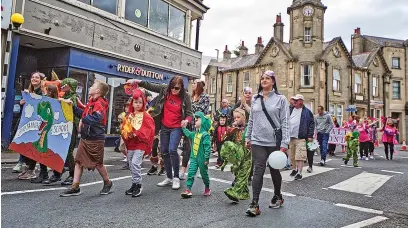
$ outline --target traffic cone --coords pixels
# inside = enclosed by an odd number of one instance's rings
[[[406,151],[407,149],[406,141],[404,140],[402,144],[401,149],[402,151]]]

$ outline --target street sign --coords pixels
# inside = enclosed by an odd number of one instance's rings
[[[346,111],[349,112],[356,112],[357,111],[356,106],[357,105],[348,105]]]

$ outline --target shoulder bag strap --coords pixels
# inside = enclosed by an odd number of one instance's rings
[[[268,120],[274,130],[277,130],[276,126],[268,113],[265,106],[264,101],[262,96],[261,99],[261,103],[262,109]]]

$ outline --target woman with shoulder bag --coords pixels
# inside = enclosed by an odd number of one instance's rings
[[[290,139],[289,132],[289,106],[287,98],[283,95],[278,93],[277,85],[275,75],[273,71],[266,71],[261,77],[258,93],[251,105],[251,111],[248,123],[248,129],[246,135],[247,146],[251,146],[252,154],[252,162],[254,166],[253,180],[252,182],[253,196],[252,201],[246,213],[251,216],[256,216],[260,214],[260,211],[258,202],[263,183],[263,176],[265,171],[268,158],[271,153],[279,150],[286,153]],[[274,195],[269,206],[271,208],[280,208],[284,201],[281,192],[282,177],[280,171],[269,166],[270,171],[274,187]]]

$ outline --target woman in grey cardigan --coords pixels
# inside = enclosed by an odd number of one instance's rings
[[[247,211],[247,215],[255,216],[260,214],[258,202],[263,183],[263,176],[266,168],[266,164],[269,156],[272,152],[279,150],[286,153],[290,139],[289,132],[289,105],[286,97],[278,93],[274,71],[266,71],[261,77],[258,93],[254,98],[251,107],[251,111],[248,123],[248,127],[246,135],[246,140],[252,151],[252,160],[254,167],[252,186],[253,192],[253,199]],[[280,208],[284,201],[281,192],[282,177],[279,170],[269,167],[274,187],[274,195],[269,206],[271,208]],[[262,107],[263,102],[269,118],[273,123],[269,121],[267,116]]]

